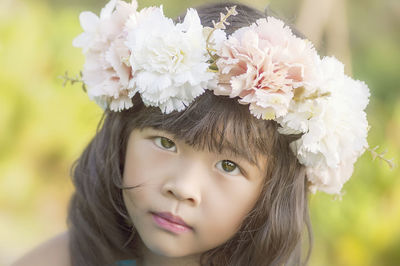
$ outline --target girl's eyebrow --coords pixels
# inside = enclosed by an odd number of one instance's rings
[[[226,156],[232,156],[238,159],[244,160],[253,166],[255,166],[259,169],[261,169],[256,157],[251,157],[251,155],[249,153],[242,149],[235,149],[233,148],[229,145],[224,145],[220,153],[221,155]]]
[[[177,140],[177,138],[173,133],[166,130],[156,128],[152,127],[145,127],[140,130],[143,131],[148,134],[160,135],[164,136],[168,138],[170,138],[175,141]]]

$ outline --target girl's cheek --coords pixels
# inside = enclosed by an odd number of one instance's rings
[[[156,147],[152,140],[144,139],[143,140],[137,141],[128,146],[124,171],[124,181],[126,185],[136,185],[160,180],[164,174],[165,175],[174,163],[174,153],[163,151]]]

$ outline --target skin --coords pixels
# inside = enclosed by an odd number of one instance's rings
[[[199,265],[199,255],[222,244],[232,237],[238,230],[243,220],[249,212],[253,208],[260,193],[265,170],[239,157],[235,157],[227,153],[220,154],[201,150],[196,150],[182,141],[163,131],[147,128],[142,130],[133,130],[129,138],[123,176],[124,186],[140,186],[136,188],[124,190],[123,195],[125,204],[134,225],[138,232],[143,244],[143,258],[139,261],[139,265]],[[155,221],[151,212],[168,212],[180,217],[190,226],[191,230],[181,233],[174,233],[159,226]],[[261,158],[262,165],[266,165],[266,158]]]
[[[69,250],[68,248],[69,240],[68,232],[64,232],[48,240],[35,248],[13,263],[11,266],[51,266],[55,265],[62,266],[71,266]]]

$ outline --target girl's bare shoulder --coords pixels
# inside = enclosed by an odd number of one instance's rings
[[[34,266],[38,265],[43,266],[51,266],[55,265],[64,266],[71,266],[69,251],[69,239],[68,232],[64,232],[56,236],[41,244],[35,248],[13,263],[11,266]]]

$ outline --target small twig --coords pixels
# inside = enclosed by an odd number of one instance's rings
[[[372,149],[368,147],[367,150],[371,153],[373,162],[376,158],[382,160],[388,164],[391,170],[398,166],[394,163],[394,159],[387,159],[383,156],[387,153],[387,150],[382,151],[384,152],[378,153],[376,150],[380,147],[378,146],[377,146]]]
[[[230,9],[226,8],[227,12],[227,14],[220,13],[220,20],[217,24],[213,19],[212,24],[213,22],[213,27],[208,36],[206,42],[206,48],[208,53],[210,57],[211,58],[209,62],[210,64],[210,71],[214,72],[218,72],[218,68],[216,65],[216,61],[218,60],[219,56],[215,54],[211,54],[216,52],[216,50],[210,47],[210,41],[211,37],[216,30],[218,29],[222,29],[222,30],[226,29],[226,25],[230,25],[230,23],[226,21],[230,16],[234,16],[238,14],[236,10],[236,6],[232,6]]]
[[[305,88],[303,87],[299,87],[294,90],[294,95],[293,100],[297,102],[302,101],[309,100],[313,100],[319,98],[331,96],[331,93],[329,92],[321,93],[315,92],[312,94],[308,96],[303,96],[303,95],[305,92]]]
[[[62,86],[65,87],[70,81],[71,85],[74,85],[76,83],[80,83],[82,84],[82,88],[86,94],[86,92],[87,92],[85,83],[84,82],[82,78],[83,75],[81,70],[79,73],[79,75],[74,76],[76,77],[71,77],[68,75],[68,71],[67,70],[63,76],[58,76],[58,78],[63,79],[63,82]]]

